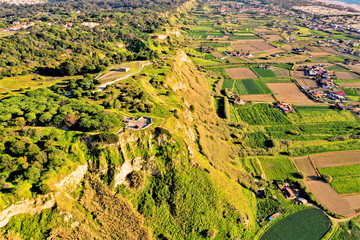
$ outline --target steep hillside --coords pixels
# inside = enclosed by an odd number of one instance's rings
[[[149,83],[150,78],[144,75],[138,80],[139,87],[145,91],[156,104],[161,104],[164,113],[170,112],[166,115],[159,115],[153,126],[145,130],[136,131],[124,130],[119,132],[112,142],[98,142],[95,134],[81,135],[78,150],[88,163],[72,169],[72,173],[45,180],[51,191],[55,204],[40,212],[32,211],[18,212],[4,228],[3,236],[11,240],[14,234],[23,239],[29,239],[34,236],[39,239],[47,238],[52,239],[66,238],[91,239],[188,239],[212,237],[216,235],[216,239],[235,238],[246,238],[255,227],[255,214],[256,204],[254,194],[243,186],[251,187],[251,178],[245,171],[232,165],[231,161],[237,157],[239,150],[231,145],[227,140],[230,134],[226,122],[216,115],[210,90],[210,81],[188,58],[181,50],[176,55],[167,60],[169,67],[163,84],[169,88],[172,101],[168,101],[166,95],[159,94],[160,90]],[[7,214],[4,210],[1,214],[6,218]]]

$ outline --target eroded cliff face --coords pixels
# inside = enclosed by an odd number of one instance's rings
[[[240,185],[237,181],[243,172],[233,167],[230,162],[237,157],[237,149],[227,143],[229,132],[227,124],[216,115],[211,90],[211,80],[195,66],[181,49],[172,61],[172,71],[167,75],[166,83],[179,97],[177,113],[171,114],[153,127],[139,131],[122,131],[118,133],[119,141],[114,144],[101,146],[107,151],[107,155],[100,155],[93,159],[89,160],[88,164],[78,166],[74,171],[55,184],[52,196],[45,200],[29,200],[25,203],[20,203],[0,213],[0,224],[5,224],[14,213],[25,213],[38,214],[42,209],[54,207],[63,213],[63,221],[67,227],[56,227],[51,232],[51,239],[76,237],[80,239],[109,239],[107,230],[114,232],[113,237],[125,237],[134,236],[133,240],[142,235],[146,240],[151,238],[150,229],[160,236],[159,227],[168,217],[180,230],[189,218],[190,223],[194,216],[188,214],[198,215],[197,206],[187,205],[199,201],[199,206],[203,207],[203,201],[210,201],[204,205],[214,205],[212,211],[231,211],[238,217],[234,226],[240,232],[255,225],[254,209],[256,205],[254,194]],[[132,209],[132,204],[114,192],[121,185],[130,186],[129,174],[137,171],[144,172],[146,184],[144,188],[128,190],[136,209]],[[126,225],[134,221],[139,229],[133,229],[134,234],[125,231]],[[190,188],[199,185],[199,200],[196,191],[188,195],[186,188]],[[112,207],[118,204],[126,208],[126,215],[119,209],[112,213]],[[123,225],[117,218],[120,213],[127,224]],[[77,186],[82,190],[78,194]],[[120,231],[115,226],[121,226]],[[86,210],[81,209],[75,206],[80,206]],[[216,208],[220,205],[222,210]]]

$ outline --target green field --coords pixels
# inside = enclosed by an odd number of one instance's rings
[[[261,163],[263,169],[268,180],[285,180],[289,178],[294,178],[295,175],[296,177],[297,171],[290,159],[291,158],[285,157],[261,157],[259,159]]]
[[[254,39],[259,39],[256,35],[252,34],[233,34],[235,35],[230,35],[230,39],[233,40],[239,40]]]
[[[321,59],[331,62],[343,62],[346,57],[342,56],[327,56],[325,57],[318,57]]]
[[[260,163],[258,159],[259,158],[253,157],[243,157],[245,158],[240,158],[240,162],[241,162],[244,169],[248,172],[250,172],[257,176],[260,176],[262,173],[260,167]]]
[[[325,174],[329,175],[333,177],[333,182],[332,180],[331,185],[338,193],[342,194],[351,193],[355,193],[360,192],[360,164],[356,164],[358,165],[350,165],[335,167],[324,168],[320,168],[318,169],[321,174]]]
[[[240,95],[253,94],[269,94],[272,92],[271,91],[267,86],[265,83],[258,79],[245,79],[243,80],[236,80],[235,83],[235,87],[234,91]]]
[[[255,67],[257,68],[252,68],[253,71],[260,77],[276,77],[276,76],[272,70],[268,69],[263,69],[259,68]]]
[[[235,110],[237,115],[239,119],[252,125],[268,125],[285,124],[289,124],[291,123],[289,119],[282,113],[278,110],[274,108],[269,104],[254,104],[256,105],[244,106],[236,107]]]
[[[312,208],[310,209],[306,209],[295,213],[283,219],[278,222],[267,231],[261,238],[261,240],[314,240],[321,239],[327,232],[331,226],[331,221],[322,211],[317,209]]]
[[[344,67],[336,65],[334,65],[326,68],[329,70],[336,71],[348,71],[348,69],[344,68]]]
[[[232,89],[234,84],[234,79],[224,79],[224,81],[222,85],[222,90],[227,89]]]
[[[299,124],[312,123],[328,122],[345,121],[343,122],[352,121],[356,121],[356,118],[351,112],[347,111],[342,111],[330,109],[327,107],[317,106],[315,107],[296,107],[297,109],[297,113],[292,113],[287,115],[294,121],[294,122]]]

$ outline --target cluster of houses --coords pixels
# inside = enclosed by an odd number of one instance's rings
[[[271,65],[259,65],[258,68],[265,69],[273,69],[275,68]]]
[[[344,64],[349,65],[359,65],[360,63],[358,60],[354,60],[346,59],[345,60]]]
[[[215,50],[214,49],[213,47],[205,46],[201,46],[200,49],[201,52],[204,53],[210,53]]]
[[[253,56],[250,52],[244,53],[242,53],[238,51],[226,51],[223,53],[230,56],[239,57],[244,56],[248,58],[249,57],[253,57]]]
[[[316,65],[308,66],[307,65],[303,66],[304,74],[304,75],[314,79],[317,83],[320,88],[334,88],[338,86],[333,82],[332,78],[335,76],[333,72],[327,70],[324,65],[318,64],[320,65]]]
[[[15,26],[10,26],[6,28],[0,28],[0,32],[4,32],[19,31],[23,29],[27,29],[36,24],[34,23],[36,22],[31,22],[25,21],[27,22],[19,23],[15,23],[14,22]]]
[[[307,200],[301,197],[301,191],[295,184],[285,183],[283,185],[281,184],[278,185],[279,188],[282,192],[286,199],[291,200],[296,199],[297,204],[301,205],[302,204],[307,204]]]
[[[296,112],[294,108],[289,104],[288,103],[276,102],[278,103],[274,103],[273,106],[283,112],[289,112],[294,113]]]
[[[312,88],[305,86],[302,87],[303,92],[305,92],[308,96],[314,100],[319,102],[338,103],[343,103],[341,104],[347,103],[347,98],[345,93],[335,89],[338,87],[333,81],[334,74],[326,69],[324,65],[318,64],[320,65],[314,65],[310,66],[306,65],[301,68],[304,72],[304,75],[310,77],[317,82],[318,88]]]
[[[235,106],[246,105],[247,102],[244,100],[243,100],[236,94],[229,89],[227,89],[227,95],[229,98],[234,100],[234,104]]]
[[[347,99],[346,94],[340,91],[334,91],[329,89],[327,90],[316,88],[311,88],[303,86],[302,89],[309,97],[318,102],[338,103],[346,104],[347,103]]]

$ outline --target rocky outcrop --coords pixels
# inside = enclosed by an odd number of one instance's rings
[[[40,213],[43,209],[45,209],[53,207],[55,203],[55,199],[54,199],[52,194],[35,199],[29,200],[25,200],[16,204],[11,205],[11,206],[0,213],[0,228],[3,227],[9,222],[10,218],[16,215],[25,213],[34,214]]]
[[[57,184],[54,185],[61,190],[64,190],[72,192],[72,191],[76,185],[80,183],[80,182],[84,177],[87,171],[88,167],[88,165],[86,164],[84,165],[79,165],[77,169],[62,180]]]

